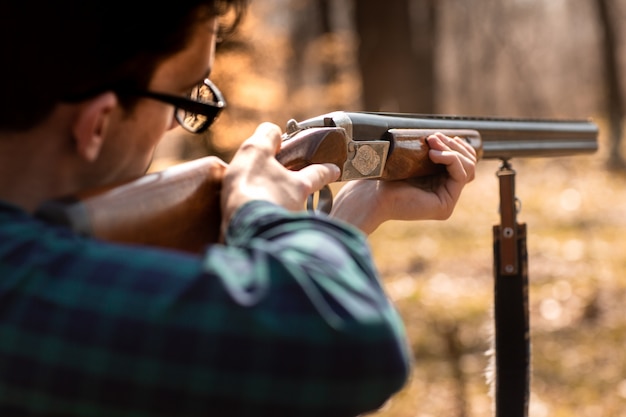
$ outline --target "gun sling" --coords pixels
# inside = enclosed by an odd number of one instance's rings
[[[501,224],[493,227],[494,251],[494,310],[495,332],[495,403],[496,417],[524,417],[528,416],[530,376],[530,342],[528,308],[528,282],[526,236],[526,225],[516,223],[517,201],[515,194],[515,172],[505,160],[498,173],[500,192],[500,206]]]

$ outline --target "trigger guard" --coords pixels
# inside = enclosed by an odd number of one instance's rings
[[[316,208],[314,205],[314,199],[315,193],[308,196],[306,206],[308,211],[318,212],[322,212],[326,214],[329,214],[332,208],[332,202],[333,198],[332,193],[329,186],[325,185],[323,188],[318,191],[318,203]]]

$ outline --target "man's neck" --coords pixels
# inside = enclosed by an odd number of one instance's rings
[[[63,152],[63,146],[58,142],[58,138],[50,137],[44,137],[36,132],[29,132],[22,134],[0,134],[0,199],[32,212],[45,200],[71,192],[72,186],[70,174],[71,164],[69,159]]]

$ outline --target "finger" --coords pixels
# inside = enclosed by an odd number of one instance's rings
[[[477,160],[476,153],[473,147],[462,138],[457,137],[451,138],[440,133],[438,133],[429,137],[429,145],[432,143],[429,155],[433,162],[447,165],[449,174],[455,179],[464,182],[468,182],[474,179],[475,171],[475,167]],[[460,170],[453,165],[460,161],[462,170]]]
[[[464,183],[472,181],[475,176],[475,160],[465,156],[457,152],[449,151],[436,151],[432,150],[430,156],[433,162],[442,164],[446,166],[446,169],[450,177],[455,180]]]
[[[466,139],[457,136],[451,137],[445,135],[439,132],[437,132],[429,137],[427,140],[430,147],[441,150],[451,150],[459,152],[471,159],[476,160],[476,151]]]
[[[445,165],[450,178],[456,181],[463,183],[469,182],[473,179],[475,162],[471,158],[467,157],[459,152],[451,150],[430,149],[429,154],[430,159],[435,163]]]
[[[459,158],[465,172],[466,177],[465,181],[469,182],[473,180],[475,176],[475,172],[476,164],[478,160],[476,150],[468,141],[463,138],[455,137],[454,140],[454,145],[456,146],[451,146],[451,148],[457,150]]]
[[[332,182],[336,181],[339,177],[341,172],[339,167],[333,164],[325,163],[327,164],[314,164],[306,167],[297,172],[297,175],[301,177],[310,189],[305,191],[306,195],[317,191]]]
[[[430,148],[429,155],[433,162],[440,163],[447,165],[454,163],[457,157],[467,157],[466,152],[460,152],[457,148],[461,145],[453,145],[457,142],[453,139],[440,133],[437,133],[428,137],[428,143]]]
[[[278,126],[272,123],[266,122],[260,124],[256,129],[252,136],[242,143],[240,148],[245,150],[250,147],[260,149],[271,154],[272,156],[276,154],[280,148],[282,140],[281,136],[282,132]]]
[[[458,151],[475,162],[477,161],[477,152],[476,150],[467,139],[458,137],[454,137],[454,143],[456,146]]]

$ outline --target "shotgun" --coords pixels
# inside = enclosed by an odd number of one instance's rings
[[[339,181],[363,179],[398,180],[441,173],[444,168],[429,161],[426,137],[435,132],[465,138],[477,152],[479,158],[508,160],[515,157],[553,157],[592,153],[597,150],[598,127],[590,120],[541,120],[391,113],[347,112],[337,111],[302,121],[290,120],[287,124],[281,148],[276,157],[286,168],[297,170],[314,163],[334,163],[342,169]],[[227,165],[217,157],[209,156],[170,167],[127,182],[116,184],[45,202],[35,214],[43,220],[67,226],[79,234],[117,242],[158,246],[199,253],[207,244],[219,241],[220,210],[219,197],[222,176]],[[320,202],[327,207],[329,202]]]

